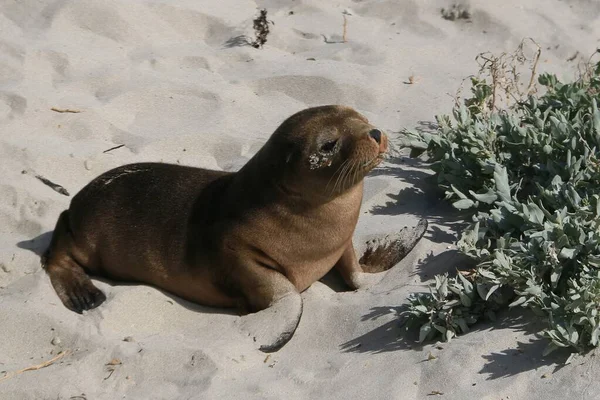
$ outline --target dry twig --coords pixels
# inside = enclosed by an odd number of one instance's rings
[[[67,350],[61,352],[53,358],[45,362],[16,371],[9,373],[0,379],[0,382],[6,380],[24,372],[38,370],[49,366],[53,364],[57,361],[65,356],[71,352]]]
[[[43,183],[52,189],[60,194],[67,196],[70,196],[69,192],[63,187],[60,185],[55,183],[40,175],[35,174],[37,175],[34,176]]]
[[[81,111],[80,110],[70,109],[64,109],[53,107],[52,106],[51,110],[60,113],[81,113]]]
[[[107,153],[113,150],[115,150],[125,146],[124,144],[120,144],[122,145],[118,145],[108,149],[104,151],[103,152],[103,153]]]

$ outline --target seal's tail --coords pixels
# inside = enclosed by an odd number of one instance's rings
[[[81,265],[72,257],[72,250],[74,246],[69,225],[68,211],[64,211],[60,214],[49,246],[42,256],[41,259],[42,266],[46,271],[57,294],[65,306],[74,312],[81,313],[85,310],[93,309],[106,300],[106,296],[97,288],[93,284]]]
[[[421,219],[415,227],[405,227],[396,234],[389,235],[367,242],[367,247],[359,261],[364,272],[374,273],[386,271],[391,268],[403,259],[413,249],[423,236],[428,226],[426,219]]]

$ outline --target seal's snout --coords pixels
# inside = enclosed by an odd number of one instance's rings
[[[371,139],[378,145],[380,154],[387,152],[387,138],[385,134],[380,130],[376,128],[374,128],[370,130],[368,134]]]
[[[382,133],[380,130],[376,129],[372,129],[369,133],[369,136],[379,144],[381,144],[382,138]]]

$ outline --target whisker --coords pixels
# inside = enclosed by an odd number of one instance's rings
[[[348,161],[348,159],[341,164],[330,178],[326,186],[325,191],[326,191],[330,184],[333,179],[338,173],[345,165]],[[334,186],[331,193],[333,193],[335,190],[335,184]],[[338,176],[339,178],[339,175]]]
[[[363,167],[364,163],[361,163],[357,162],[357,168],[355,169],[352,181],[354,183],[356,183],[358,176],[358,175],[361,171]]]
[[[352,164],[350,159],[349,159],[345,162],[345,166],[344,168],[341,172],[337,180],[336,179],[336,184],[334,188],[334,189],[338,189],[338,185],[340,185],[339,188],[341,188],[341,183],[342,185],[345,179],[345,176]]]
[[[355,159],[352,165],[352,166],[346,176],[347,180],[346,178],[344,182],[343,188],[346,189],[352,185],[350,184],[354,181],[355,172],[359,166],[359,164]]]

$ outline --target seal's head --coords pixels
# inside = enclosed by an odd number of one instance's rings
[[[358,183],[383,160],[388,148],[388,139],[384,132],[369,123],[365,117],[350,107],[334,105],[307,108],[295,114],[284,121],[273,134],[270,141],[277,144],[278,149],[284,149],[284,167],[289,185],[300,184],[305,191],[309,186],[312,191],[334,195],[341,193]]]

